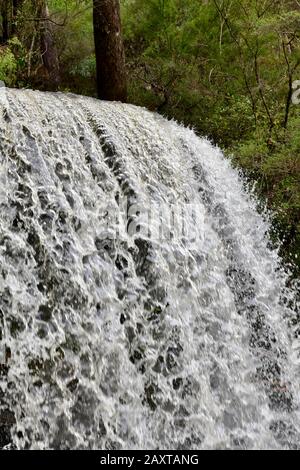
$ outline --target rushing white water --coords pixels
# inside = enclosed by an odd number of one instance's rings
[[[0,332],[2,355],[0,370],[0,446],[37,449],[137,449],[300,448],[299,383],[300,362],[295,291],[285,289],[286,277],[280,268],[277,253],[269,248],[268,224],[258,213],[239,176],[219,150],[187,129],[140,108],[81,97],[28,91],[6,90],[2,98],[0,122]],[[179,219],[161,216],[150,220],[151,231],[132,229],[132,224],[151,208],[170,207],[185,215],[192,206],[193,218],[187,217],[178,231]],[[130,215],[130,207],[138,207],[140,214]]]

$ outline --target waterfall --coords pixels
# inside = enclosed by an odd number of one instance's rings
[[[286,287],[287,279],[276,250],[270,247],[268,219],[257,212],[255,199],[244,188],[243,180],[218,148],[192,131],[141,108],[66,94],[2,89],[0,125],[0,447],[23,449],[297,449],[300,443],[299,388],[300,361],[297,287]]]

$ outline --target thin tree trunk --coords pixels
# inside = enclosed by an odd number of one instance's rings
[[[0,4],[2,21],[2,32],[1,43],[6,44],[9,39],[9,23],[8,14],[9,4],[8,0],[0,0]]]
[[[52,23],[48,20],[49,16],[48,8],[46,2],[43,2],[40,8],[39,13],[40,18],[42,18],[41,25],[40,35],[41,45],[41,52],[44,65],[48,73],[49,79],[49,84],[52,90],[57,90],[60,83],[60,69],[58,55],[53,34],[53,27]]]
[[[98,98],[111,101],[121,101],[126,102],[127,96],[126,74],[125,65],[125,55],[121,29],[120,6],[119,0],[93,0],[93,12],[94,32],[96,59]]]

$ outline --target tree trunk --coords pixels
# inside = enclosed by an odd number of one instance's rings
[[[2,44],[6,44],[9,39],[9,4],[8,0],[0,0],[0,6],[1,10],[0,11],[2,19],[2,29],[1,42]]]
[[[12,3],[12,34],[13,36],[16,32],[16,24],[18,13],[18,12],[21,8],[24,1],[25,0],[13,0]]]
[[[93,11],[94,33],[96,58],[97,78],[98,98],[105,100],[126,102],[127,96],[126,74],[125,65],[125,55],[121,29],[120,6],[119,0],[93,0]]]
[[[49,16],[48,8],[46,2],[42,2],[39,13],[40,18],[42,19],[41,24],[40,36],[41,44],[41,52],[44,65],[48,73],[49,81],[49,87],[54,90],[58,89],[60,82],[60,69],[58,55],[53,35],[53,27],[52,23],[48,20]]]

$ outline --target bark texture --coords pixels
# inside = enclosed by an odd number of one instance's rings
[[[0,0],[0,11],[2,22],[1,26],[2,30],[1,39],[1,43],[3,44],[7,43],[7,42],[9,38],[9,1],[7,0]]]
[[[120,12],[120,5],[119,0],[93,0],[93,15],[95,44],[97,75],[98,98],[105,100],[126,102],[127,96],[126,74],[125,65],[125,54],[122,36]]]
[[[40,35],[41,47],[41,51],[43,63],[48,73],[49,87],[54,90],[57,90],[60,83],[60,70],[58,54],[54,38],[53,31],[53,25],[49,19],[49,13],[48,8],[46,2],[43,2],[40,8],[39,15],[42,20],[41,25]]]

